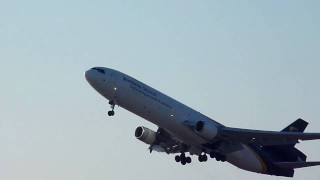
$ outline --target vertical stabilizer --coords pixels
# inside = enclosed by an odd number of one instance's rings
[[[282,130],[282,132],[304,132],[304,131],[308,125],[308,122],[304,121],[304,120],[300,118],[298,119],[291,124],[289,126]]]

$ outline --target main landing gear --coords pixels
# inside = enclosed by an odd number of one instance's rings
[[[225,162],[226,160],[226,156],[223,155],[218,153],[212,152],[209,153],[210,158],[214,159],[214,158],[218,161]],[[200,154],[198,157],[199,162],[206,162],[208,159],[207,155],[205,154],[207,153],[202,153],[204,154]]]
[[[114,116],[115,112],[114,113],[115,104],[114,100],[110,100],[109,103],[111,107],[111,109],[112,110],[108,111],[108,116]]]
[[[185,153],[181,153],[180,155],[176,155],[175,157],[175,161],[178,162],[179,162],[183,165],[190,164],[192,160],[191,161],[191,157],[186,156]],[[226,156],[223,155],[218,153],[212,152],[209,153],[210,157],[210,158],[214,159],[214,158],[218,161],[225,162],[226,160]],[[198,154],[198,158],[199,162],[204,162],[208,161],[208,155],[204,152],[199,155]]]
[[[181,155],[179,155],[175,156],[175,161],[178,162],[179,162],[183,165],[190,164],[192,162],[191,157],[187,157],[186,158],[185,153],[181,153]]]
[[[213,160],[214,157],[217,161],[225,162],[226,160],[226,156],[222,155],[218,153],[212,152],[210,152],[210,156]]]
[[[206,162],[208,159],[207,155],[204,153],[205,154],[200,154],[198,157],[199,162]]]

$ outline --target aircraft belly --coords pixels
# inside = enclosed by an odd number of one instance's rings
[[[261,173],[265,173],[266,171],[266,166],[262,159],[260,157],[256,152],[246,145],[242,145],[243,149],[239,150],[226,155],[227,159],[228,162],[232,164],[241,169],[242,169],[253,172]]]

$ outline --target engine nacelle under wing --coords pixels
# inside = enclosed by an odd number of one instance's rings
[[[154,131],[142,126],[138,127],[137,127],[135,131],[135,137],[143,142],[147,144],[152,145],[155,143],[157,135],[158,134]]]
[[[198,121],[195,126],[195,132],[202,137],[210,141],[211,140],[218,136],[218,129],[216,125],[212,122],[206,121]]]

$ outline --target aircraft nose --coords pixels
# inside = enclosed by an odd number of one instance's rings
[[[88,70],[85,72],[85,77],[86,79],[89,83],[93,81],[93,74],[94,74],[92,69]]]
[[[105,68],[97,67],[95,67],[90,69],[85,72],[85,77],[86,79],[91,85],[96,86],[96,85],[106,81],[107,70],[106,72]]]

